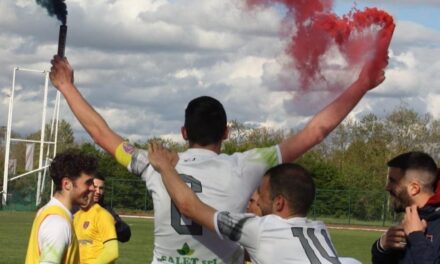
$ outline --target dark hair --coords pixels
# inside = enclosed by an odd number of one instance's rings
[[[437,166],[435,162],[431,156],[423,152],[415,151],[404,153],[399,155],[387,162],[388,167],[392,167],[401,169],[404,173],[408,170],[415,170],[420,171],[427,172],[427,176],[422,179],[418,179],[423,183],[423,187],[425,191],[434,191],[437,179]]]
[[[276,196],[281,195],[287,200],[291,213],[298,215],[306,216],[315,198],[315,185],[311,174],[303,167],[297,164],[286,163],[278,165],[268,170],[265,175],[269,177],[270,191],[271,198],[274,199]]]
[[[190,143],[196,143],[205,146],[210,144],[219,143],[222,139],[225,132],[227,119],[225,110],[219,101],[209,96],[201,96],[190,101],[185,111],[185,126]]]
[[[100,180],[104,182],[105,182],[105,178],[102,173],[98,171],[97,174],[96,172],[93,178],[96,179]]]
[[[49,169],[51,178],[54,182],[55,187],[55,191],[60,191],[62,188],[61,183],[63,178],[66,177],[73,181],[80,177],[82,173],[92,175],[96,172],[98,163],[95,157],[80,151],[76,149],[69,149],[64,152],[57,155],[53,160],[51,164]]]

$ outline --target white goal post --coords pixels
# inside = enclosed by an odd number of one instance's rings
[[[52,159],[56,155],[56,151],[58,132],[58,126],[60,103],[60,94],[57,90],[56,95],[54,108],[50,130],[49,140],[45,140],[46,136],[45,133],[47,105],[49,78],[49,72],[44,70],[37,70],[15,67],[13,70],[12,86],[10,94],[7,124],[5,139],[5,154],[3,180],[3,188],[1,192],[2,198],[2,205],[6,207],[8,198],[8,183],[10,182],[34,173],[38,173],[36,191],[36,207],[41,203],[41,196],[44,190],[44,184],[47,172],[47,169]],[[34,140],[11,137],[13,119],[14,101],[14,97],[16,90],[16,74],[18,71],[35,73],[44,75],[43,106],[41,122],[41,132],[39,140]],[[10,154],[11,144],[16,142],[21,142],[39,144],[38,167],[24,173],[10,177],[9,172]],[[48,147],[46,153],[43,153],[46,145],[54,146],[52,152]],[[53,193],[53,182],[52,187],[51,193]]]

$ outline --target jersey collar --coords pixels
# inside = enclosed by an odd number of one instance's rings
[[[183,152],[183,154],[193,155],[204,156],[215,156],[219,155],[215,152],[211,150],[200,148],[190,148]]]

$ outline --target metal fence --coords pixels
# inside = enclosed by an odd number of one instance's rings
[[[324,220],[326,223],[356,225],[388,226],[395,222],[397,217],[389,207],[389,196],[387,192],[383,191],[372,191],[317,189],[314,203],[309,213],[309,218]],[[142,213],[153,210],[153,204],[151,196],[147,190],[144,182],[140,180],[116,179],[106,179],[105,202],[120,212],[129,213]],[[35,196],[31,189],[25,192],[16,190],[10,193],[9,202],[7,208],[2,208],[9,210],[30,210],[35,209]],[[48,195],[42,198],[48,199]]]

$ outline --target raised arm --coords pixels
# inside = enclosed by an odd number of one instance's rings
[[[298,133],[286,139],[280,144],[280,148],[283,162],[290,162],[296,159],[311,148],[322,141],[329,133],[335,129],[368,91],[374,88],[384,81],[385,77],[383,67],[387,66],[387,53],[393,32],[385,32],[379,36],[377,49],[374,58],[364,66],[357,80],[353,83],[336,99],[314,116],[305,127]]]
[[[369,89],[373,88],[381,83],[384,79],[384,75],[382,74],[375,80],[370,81],[366,75],[365,68],[364,69],[357,80],[336,99],[314,116],[304,128],[296,134],[286,139],[280,144],[280,148],[283,162],[291,162],[299,157],[311,148],[325,139],[328,134],[335,129],[357,104]]]
[[[113,131],[112,131],[100,114],[96,112],[94,108],[90,105],[80,93],[74,84],[73,71],[66,58],[62,58],[56,55],[51,62],[52,66],[50,74],[50,79],[52,83],[63,95],[75,116],[95,142],[110,154],[114,155],[117,147],[124,139]]]
[[[151,143],[148,148],[150,164],[162,175],[162,180],[171,198],[180,212],[182,214],[209,229],[210,230],[215,231],[214,217],[216,210],[207,205],[202,202],[180,177],[174,166],[178,158],[176,153],[172,153],[164,149],[161,145],[155,143]]]

